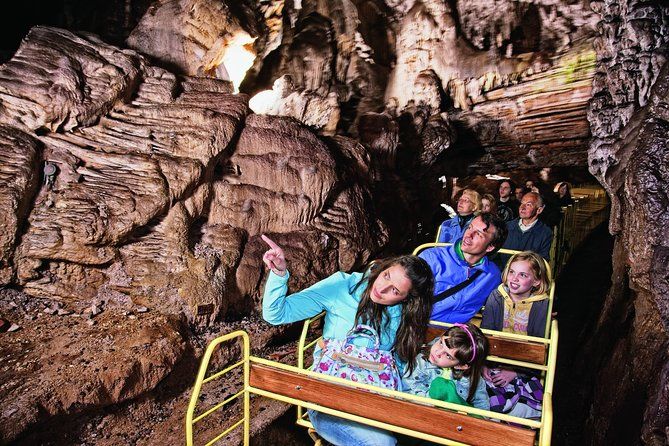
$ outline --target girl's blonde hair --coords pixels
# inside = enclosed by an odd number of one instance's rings
[[[507,263],[502,274],[502,283],[506,285],[509,269],[512,264],[517,261],[527,261],[536,279],[540,280],[540,285],[535,289],[532,290],[532,295],[547,294],[550,286],[550,281],[548,273],[548,269],[545,260],[538,254],[532,251],[523,251],[512,256]]]
[[[476,191],[472,189],[464,189],[460,197],[465,196],[470,200],[471,200],[474,205],[473,213],[477,215],[480,211],[482,206],[481,195]]]

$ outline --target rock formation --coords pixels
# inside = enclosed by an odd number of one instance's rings
[[[135,405],[158,407],[165,401],[138,401],[153,389],[183,412],[185,391],[204,340],[237,324],[249,329],[258,310],[263,279],[261,233],[267,233],[285,247],[292,267],[291,288],[300,288],[334,271],[357,269],[373,257],[414,247],[436,204],[437,178],[555,167],[589,169],[609,192],[614,206],[610,229],[617,237],[614,285],[597,334],[582,354],[611,353],[600,374],[607,383],[625,378],[618,399],[596,391],[590,426],[592,443],[636,441],[602,423],[623,418],[637,407],[645,409],[638,426],[646,443],[660,445],[669,419],[666,353],[668,322],[665,213],[668,198],[666,171],[669,13],[659,2],[623,0],[584,2],[547,0],[513,1],[371,0],[355,1],[215,0],[113,1],[106,5],[123,24],[105,33],[130,49],[113,46],[95,35],[35,26],[10,61],[0,67],[0,286],[0,311],[26,320],[23,335],[1,348],[12,363],[2,364],[0,431],[2,441],[40,442],[29,427],[117,404],[115,415],[131,424]],[[260,326],[255,335],[263,346],[290,329]],[[168,442],[179,419],[165,420],[159,438]],[[111,435],[106,444],[132,443],[137,437]],[[33,401],[24,396],[31,386],[37,388]],[[82,335],[63,342],[69,329]],[[36,375],[49,377],[40,388]],[[73,385],[48,391],[68,380]]]
[[[588,433],[593,444],[628,444],[638,441],[639,430],[644,444],[664,444],[669,436],[669,395],[667,391],[669,340],[669,314],[667,256],[669,245],[666,210],[669,203],[669,174],[667,170],[669,151],[669,65],[667,59],[669,9],[665,6],[627,1],[606,1],[593,4],[601,16],[597,41],[598,61],[589,113],[593,137],[589,152],[590,170],[606,188],[613,202],[609,229],[615,236],[613,285],[597,325],[595,335],[582,354],[590,359],[595,354],[603,359],[595,371],[601,384],[595,394]],[[616,398],[612,398],[606,389],[616,387]]]
[[[295,253],[294,268],[305,271],[304,283],[336,269],[349,269],[367,260],[386,239],[383,228],[368,211],[368,194],[360,183],[342,181],[349,166],[345,159],[336,159],[338,141],[328,145],[292,119],[249,114],[247,101],[244,95],[233,95],[229,82],[177,76],[148,64],[141,56],[63,31],[47,28],[34,28],[13,59],[2,67],[1,78],[5,150],[3,199],[11,206],[4,207],[3,252],[3,283],[17,283],[32,295],[70,300],[92,299],[104,292],[127,294],[137,303],[179,313],[183,308],[192,320],[200,315],[210,322],[248,296],[257,296],[262,272],[259,256],[248,260],[246,245],[259,247],[256,238],[261,233],[295,233],[284,241],[289,247],[322,254],[320,268]],[[39,189],[40,167],[45,166]]]

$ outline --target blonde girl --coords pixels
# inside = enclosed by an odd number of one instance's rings
[[[502,284],[490,294],[485,305],[481,328],[544,338],[549,304],[548,292],[550,285],[547,267],[543,258],[532,250],[514,254],[508,262],[502,275]],[[531,374],[509,368],[483,366],[483,375],[490,398],[490,410],[527,418],[536,418],[541,416],[541,406],[543,391],[540,381]]]

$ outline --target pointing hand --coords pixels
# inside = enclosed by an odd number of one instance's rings
[[[263,241],[271,248],[265,252],[263,256],[263,261],[267,266],[270,269],[276,274],[280,276],[285,276],[287,266],[283,250],[273,241],[270,238],[263,234],[261,237]]]

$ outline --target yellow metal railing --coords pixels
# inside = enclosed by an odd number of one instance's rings
[[[298,350],[298,367],[288,365],[256,357],[250,355],[249,338],[245,332],[237,331],[213,340],[209,345],[203,357],[191,397],[186,417],[186,446],[194,446],[193,427],[200,421],[239,397],[243,395],[243,416],[205,445],[212,445],[234,429],[243,425],[243,445],[248,446],[250,439],[250,393],[263,396],[298,406],[319,411],[372,426],[440,444],[451,445],[463,445],[463,443],[423,433],[362,417],[251,386],[249,382],[249,371],[251,362],[274,367],[298,375],[310,377],[339,385],[372,391],[376,393],[421,404],[427,404],[456,412],[519,425],[539,430],[538,442],[539,446],[549,446],[553,417],[552,408],[552,397],[555,369],[558,332],[556,320],[551,324],[551,337],[547,339],[483,330],[487,335],[515,340],[542,343],[548,346],[549,352],[546,366],[523,361],[514,361],[489,355],[489,359],[538,370],[544,371],[544,401],[541,421],[526,419],[474,408],[353,382],[340,378],[323,375],[304,368],[304,353],[316,345],[316,341],[307,342],[307,334],[310,326],[319,319],[320,315],[305,322]],[[216,380],[238,367],[244,367],[243,387],[239,392],[195,417],[195,411],[203,385]],[[239,339],[243,342],[241,360],[205,378],[214,351],[222,343]],[[296,424],[312,427],[310,422],[301,414]],[[448,326],[448,324],[436,323],[436,325]]]
[[[204,445],[210,446],[236,428],[243,424],[243,436],[245,445],[249,445],[250,429],[249,373],[249,367],[250,347],[248,334],[243,331],[236,331],[217,338],[210,342],[202,359],[189,404],[186,415],[186,446],[193,446],[193,428],[195,424],[239,397],[243,396],[243,417],[214,438]],[[203,384],[210,382],[241,366],[244,368],[243,387],[241,391],[197,416],[194,415]],[[213,353],[220,344],[238,338],[242,339],[242,360],[210,376],[205,378]]]
[[[236,422],[205,444],[212,445],[234,429],[243,425],[243,445],[248,446],[250,439],[250,393],[289,403],[394,432],[445,445],[466,445],[464,443],[415,431],[405,428],[355,415],[309,402],[251,386],[249,382],[249,369],[251,363],[266,365],[298,375],[314,378],[335,384],[364,390],[407,401],[434,406],[464,414],[512,423],[535,429],[545,429],[545,422],[526,419],[422,397],[369,385],[357,383],[343,379],[320,374],[307,369],[288,365],[250,355],[248,336],[244,331],[237,331],[213,340],[205,352],[193,390],[186,417],[186,446],[194,446],[193,429],[197,423],[239,396],[244,396],[243,414],[241,419]],[[194,415],[203,384],[219,379],[227,373],[240,366],[244,367],[243,389],[238,393],[197,416]],[[244,344],[242,354],[243,358],[238,362],[206,378],[205,377],[213,352],[221,343],[235,340],[241,338]],[[307,420],[301,418],[297,421],[299,425],[312,426]],[[549,377],[554,371],[554,366],[548,370]],[[551,412],[544,417],[553,417]],[[547,391],[548,399],[551,393]]]

